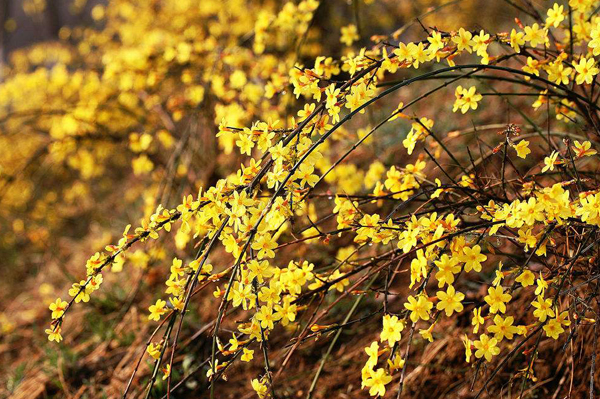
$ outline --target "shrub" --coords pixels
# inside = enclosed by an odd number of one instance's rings
[[[104,232],[113,213],[140,210],[141,222],[128,224],[120,237],[87,260],[84,274],[52,305],[48,339],[59,343],[69,334],[72,309],[95,298],[105,279],[128,281],[130,271],[142,268],[147,313],[143,324],[151,325],[144,350],[131,360],[131,373],[121,395],[170,395],[192,377],[201,383],[193,388],[205,397],[218,395],[227,372],[243,361],[261,365],[246,382],[260,398],[290,396],[282,376],[302,347],[319,350],[308,357],[316,369],[301,385],[311,398],[337,344],[353,344],[345,332],[357,328],[361,348],[350,369],[370,396],[401,396],[408,374],[418,369],[413,359],[439,340],[463,353],[450,363],[472,366],[460,381],[478,396],[507,382],[521,396],[538,388],[536,361],[542,349],[583,345],[586,366],[578,372],[578,392],[594,392],[597,342],[599,193],[597,181],[599,129],[596,56],[600,55],[600,22],[598,1],[574,0],[542,10],[528,2],[502,4],[518,14],[514,23],[490,22],[498,31],[426,24],[420,19],[447,10],[454,2],[436,5],[414,21],[412,31],[396,25],[392,34],[365,37],[360,10],[385,10],[386,1],[354,2],[354,24],[317,21],[322,11],[335,22],[331,4],[314,0],[296,2],[190,1],[113,1],[95,13],[99,27],[61,31],[62,43],[16,53],[0,87],[4,185],[2,198],[4,225],[27,238],[4,235],[5,247],[21,252],[27,244],[44,251],[66,226],[104,220]],[[458,387],[411,388],[415,397],[458,395]],[[210,339],[209,348],[193,351],[188,344],[199,337]],[[553,370],[549,380],[557,393],[568,389]],[[194,355],[192,372],[181,354]],[[321,337],[329,338],[327,349],[316,346]]]

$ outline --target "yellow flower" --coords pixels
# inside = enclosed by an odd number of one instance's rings
[[[184,290],[185,284],[185,280],[183,279],[179,279],[176,277],[171,276],[168,281],[164,284],[168,287],[165,292],[168,294],[172,294],[176,296],[178,296],[182,295]]]
[[[387,361],[390,371],[393,371],[398,370],[403,368],[405,363],[405,359],[401,358],[402,357],[398,354],[397,353],[394,357],[393,361],[389,359]]]
[[[525,45],[524,34],[523,32],[518,32],[514,29],[513,28],[510,34],[510,45],[518,54],[520,51],[520,46]]]
[[[477,308],[473,309],[473,316],[471,324],[474,326],[473,333],[475,334],[479,331],[479,326],[484,324],[485,323],[485,319],[481,316],[481,308]]]
[[[62,301],[61,298],[57,298],[55,302],[50,304],[49,308],[52,312],[52,319],[57,319],[61,317],[63,315],[66,308],[68,304],[66,301]]]
[[[531,57],[527,57],[527,64],[521,68],[523,71],[532,74],[536,76],[539,76],[539,69],[541,65],[539,61]],[[531,79],[529,76],[525,76],[526,81]]]
[[[259,251],[257,255],[258,259],[268,258],[272,258],[276,255],[273,250],[277,247],[276,241],[272,238],[270,234],[266,233],[264,234],[260,234],[256,240],[251,244],[251,248]]]
[[[388,341],[388,345],[391,347],[397,342],[401,340],[401,333],[404,328],[403,322],[399,320],[397,316],[384,315],[383,320],[383,327],[380,336],[381,341]]]
[[[513,146],[513,147],[517,152],[518,157],[525,159],[528,154],[532,151],[528,148],[529,144],[530,143],[526,140],[521,140],[518,144],[514,145]]]
[[[340,89],[336,89],[335,84],[332,83],[327,87],[325,91],[326,97],[326,107],[328,110],[332,110],[336,105],[338,101],[338,97],[340,94]]]
[[[252,292],[252,287],[249,283],[245,285],[241,283],[236,281],[233,285],[228,300],[232,300],[234,308],[242,305],[244,310],[246,310],[253,307],[255,303],[255,296]],[[250,306],[247,306],[249,302]]]
[[[179,259],[174,257],[173,262],[170,271],[172,276],[183,276],[185,272],[185,267],[182,266],[183,262]]]
[[[570,67],[565,68],[563,64],[559,61],[549,64],[547,71],[549,76],[548,77],[549,80],[557,84],[562,84],[566,85],[569,83],[569,79],[573,69]]]
[[[291,300],[292,300],[290,296],[286,296],[283,301],[283,305],[276,304],[274,308],[276,311],[276,315],[281,318],[281,324],[285,326],[289,324],[290,322],[294,322],[296,318],[297,309],[297,305],[291,304]],[[300,289],[299,287],[297,293],[300,293]],[[289,287],[287,289],[291,291]]]
[[[452,37],[452,41],[457,45],[458,52],[459,51],[467,50],[470,54],[472,52],[472,48],[471,48],[474,43],[472,39],[472,33],[468,31],[467,32],[464,28],[460,28],[458,34]]]
[[[576,212],[583,222],[599,224],[597,220],[600,215],[600,195],[596,194],[597,195],[593,195],[581,196],[580,201],[580,206]]]
[[[438,287],[442,287],[446,284],[451,285],[454,281],[454,275],[460,272],[461,268],[456,257],[450,257],[446,254],[443,254],[438,261],[433,262],[439,269],[435,276],[438,281]]]
[[[597,150],[591,149],[591,144],[589,141],[585,141],[582,143],[576,140],[574,142],[574,147],[573,149],[578,159],[584,156],[591,156],[597,154]]]
[[[484,357],[488,362],[492,360],[493,356],[499,354],[500,350],[497,346],[498,341],[494,338],[489,338],[486,334],[482,334],[479,340],[474,341],[474,345],[477,350],[475,353],[476,358],[480,358]]]
[[[268,260],[259,261],[255,260],[251,260],[247,265],[249,271],[248,278],[251,280],[256,278],[258,282],[262,284],[265,280],[265,279],[269,278],[273,276],[273,267],[270,265]]]
[[[364,384],[366,387],[370,387],[369,392],[371,396],[384,396],[386,391],[385,387],[392,379],[392,377],[386,373],[385,369],[380,368],[376,371],[371,373],[369,378],[365,380]]]
[[[163,372],[162,381],[167,380],[171,372],[171,368],[170,364],[167,364],[166,367],[165,367],[160,370]]]
[[[298,112],[297,114],[300,120],[304,120],[312,114],[316,107],[316,103],[311,103],[309,104],[305,104],[303,109],[299,111]]]
[[[571,321],[569,319],[569,314],[567,311],[563,311],[562,313],[556,315],[556,320],[562,325],[566,326],[570,326],[571,325]]]
[[[81,280],[80,283],[73,283],[72,287],[70,288],[68,292],[70,296],[75,297],[75,301],[76,303],[83,302],[88,302],[90,299],[88,288],[83,288],[83,284],[84,286],[86,282],[85,280]]]
[[[443,48],[444,46],[443,40],[441,34],[437,31],[432,31],[431,35],[426,39],[429,43],[428,49],[430,53],[434,54],[439,50]]]
[[[548,170],[553,171],[557,160],[558,154],[556,151],[553,151],[549,157],[545,157],[544,162],[545,166],[542,169],[542,173],[546,172]]]
[[[512,339],[514,334],[518,333],[519,329],[515,326],[513,326],[514,318],[511,316],[507,316],[506,318],[502,318],[500,315],[496,315],[493,320],[495,325],[488,327],[488,331],[495,334],[495,338],[500,341],[506,337],[508,340]]]
[[[147,348],[146,350],[147,352],[153,359],[158,360],[160,356],[162,348],[162,344],[158,344],[150,343]]]
[[[408,303],[403,304],[405,308],[411,311],[410,318],[413,322],[418,322],[419,318],[425,320],[429,320],[430,317],[429,312],[433,306],[433,303],[428,300],[424,295],[419,295],[418,300],[411,296],[407,297]]]
[[[241,357],[241,360],[245,362],[250,362],[253,358],[254,350],[250,350],[246,348],[243,348],[243,353]]]
[[[58,324],[48,329],[46,329],[45,332],[48,336],[48,340],[52,342],[53,341],[59,342],[63,339],[61,333],[62,329]]]
[[[455,91],[456,98],[453,109],[453,112],[456,112],[459,108],[464,115],[469,109],[477,110],[478,106],[478,102],[482,99],[482,95],[476,92],[475,86],[470,87],[469,89],[465,89],[461,86],[458,86]]]
[[[600,29],[596,28],[592,30],[590,35],[592,40],[589,41],[588,46],[590,48],[593,50],[593,55],[596,56],[600,55]]]
[[[340,42],[346,45],[347,46],[351,46],[353,42],[359,39],[358,31],[356,25],[352,24],[348,25],[341,28],[341,33]]]
[[[379,347],[377,341],[373,341],[370,346],[365,348],[365,352],[369,357],[367,363],[367,365],[373,367],[378,363]]]
[[[440,291],[437,292],[437,296],[440,302],[438,302],[436,308],[439,310],[444,310],[447,316],[451,316],[453,312],[461,312],[464,308],[461,302],[464,299],[465,295],[460,292],[456,292],[454,287],[451,285],[449,285],[446,292]]]
[[[579,86],[584,83],[589,84],[594,80],[594,76],[598,74],[600,71],[596,66],[595,61],[593,57],[588,58],[582,57],[578,63],[574,63],[574,67],[577,73],[576,82]]]
[[[150,306],[149,308],[150,314],[147,319],[151,320],[158,321],[162,315],[166,313],[167,312],[166,305],[166,301],[159,299],[158,299],[155,304]]]
[[[526,42],[530,42],[531,47],[535,47],[546,42],[547,40],[547,33],[546,29],[541,29],[537,23],[534,23],[531,27],[527,25],[524,29],[525,34],[524,39]]]
[[[253,379],[252,381],[251,379],[251,385],[254,390],[260,399],[266,398],[268,391],[268,387],[262,382],[257,379]]]
[[[237,351],[237,350],[239,346],[239,342],[236,336],[234,334],[230,340],[229,339],[230,346],[229,350],[232,351]]]
[[[247,82],[247,78],[245,73],[241,70],[237,69],[231,74],[230,78],[230,82],[232,87],[238,89],[242,88]]]
[[[535,295],[544,295],[545,291],[548,287],[548,282],[545,280],[540,271],[539,277],[536,281],[537,286],[535,291]]]
[[[154,165],[152,161],[148,157],[147,155],[143,154],[132,161],[132,165],[133,171],[135,175],[142,175],[146,174],[150,172],[154,169]]]
[[[272,330],[274,327],[274,321],[277,321],[277,314],[273,314],[273,309],[269,306],[265,305],[261,307],[258,313],[254,314],[256,319],[260,324],[262,328]]]
[[[561,334],[565,331],[564,330],[561,324],[555,319],[551,319],[543,328],[547,336],[552,338],[556,340],[559,336]]]
[[[473,37],[473,48],[476,52],[478,56],[485,57],[487,54],[487,50],[488,44],[490,37],[491,36],[483,31],[485,30],[481,30],[479,34]]]
[[[496,312],[505,313],[506,311],[506,303],[510,301],[512,297],[510,294],[503,292],[503,287],[499,286],[497,287],[492,287],[488,288],[488,295],[484,299],[490,306],[490,312],[493,313],[498,313]]]
[[[332,284],[329,290],[336,290],[339,292],[343,292],[345,286],[349,285],[349,279],[345,278],[333,284]],[[337,280],[343,276],[343,274],[339,270],[335,270],[332,274],[328,276],[327,281],[332,281]]]
[[[432,199],[436,198],[440,198],[439,197],[445,190],[441,188],[438,188],[431,196],[430,198]],[[441,180],[437,178],[435,178],[435,183],[437,187],[441,187],[442,185]],[[453,216],[455,215],[451,214],[449,215]]]
[[[420,282],[423,278],[427,276],[427,259],[425,258],[423,250],[417,250],[417,257],[412,260],[410,270],[411,268],[411,282],[408,288],[412,288],[416,282]]]
[[[306,184],[312,187],[316,184],[319,179],[318,175],[312,174],[314,171],[314,166],[306,164],[302,164],[298,169],[294,175],[294,178],[300,180],[300,185],[303,189]]]
[[[463,254],[460,258],[461,261],[465,263],[464,268],[466,272],[470,272],[472,269],[476,272],[480,272],[482,268],[481,262],[487,261],[487,256],[480,253],[482,248],[478,245],[476,245],[472,248],[468,247],[463,247]]]
[[[254,143],[251,139],[250,136],[244,133],[240,133],[238,137],[240,137],[235,141],[236,145],[240,148],[240,152],[243,156],[245,154],[247,155],[251,155],[252,149],[254,147]]]
[[[562,5],[559,6],[556,2],[551,9],[547,9],[546,27],[552,26],[555,28],[557,28],[561,22],[565,19],[564,6]]]
[[[535,246],[537,242],[536,238],[532,233],[532,229],[527,229],[523,228],[518,230],[518,242],[524,244],[524,249],[526,252],[531,248],[535,247]]]
[[[422,337],[430,342],[433,342],[432,330],[435,324],[434,322],[428,329],[421,329],[420,328],[419,333]]]
[[[266,303],[271,306],[274,304],[279,302],[282,289],[281,284],[275,280],[271,280],[269,288],[266,286],[262,287],[260,292],[258,296],[260,301]]]
[[[503,263],[499,261],[499,265],[498,270],[495,271],[495,277],[492,283],[493,287],[494,286],[500,285],[505,276],[503,271],[502,273],[502,271]]]
[[[525,224],[529,226],[533,226],[536,221],[543,221],[545,218],[543,211],[544,210],[544,206],[542,202],[538,202],[536,198],[531,197],[526,201],[524,201],[519,204],[519,211],[516,217],[521,219]],[[531,232],[527,232],[527,234],[518,234],[522,237],[521,242],[526,243],[529,239],[529,244],[533,244],[531,246],[535,246],[536,242],[535,236],[532,235]],[[530,235],[533,239],[533,243],[531,241]],[[527,239],[523,239],[523,237],[527,237]]]
[[[426,51],[423,43],[421,42],[417,44],[411,42],[408,46],[412,60],[412,65],[414,68],[418,68],[420,64],[426,62],[429,58],[429,52]]]
[[[546,321],[547,317],[553,317],[556,315],[552,309],[552,301],[549,299],[545,299],[541,296],[538,296],[537,301],[532,301],[532,306],[536,308],[533,314],[542,322]]]
[[[465,347],[465,351],[466,361],[468,363],[470,363],[470,359],[472,355],[472,349],[471,347],[472,343],[471,341],[466,334],[464,334],[463,339],[463,343]]]
[[[584,13],[594,4],[591,0],[569,0],[569,6],[571,6],[574,10],[579,12]]]
[[[527,287],[528,286],[533,285],[535,279],[535,275],[530,271],[529,270],[525,270],[516,278],[516,282],[517,282],[521,283],[523,287]]]

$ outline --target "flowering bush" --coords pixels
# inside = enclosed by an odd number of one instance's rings
[[[462,28],[461,22],[442,18],[435,25],[422,18],[448,10],[449,3],[438,2],[408,25],[388,28],[392,34],[367,37],[356,9],[353,23],[342,22],[335,31],[339,57],[326,47],[332,27],[316,21],[329,5],[316,1],[114,1],[92,12],[99,25],[94,29],[61,29],[62,43],[16,52],[0,86],[3,227],[19,234],[5,234],[5,247],[32,245],[44,253],[72,220],[111,220],[111,206],[143,213],[140,221],[122,222],[123,234],[90,256],[75,283],[50,304],[51,321],[44,332],[60,346],[74,328],[75,309],[99,296],[105,285],[129,279],[136,269],[143,270],[135,292],[145,290],[147,311],[140,322],[150,328],[130,359],[129,376],[117,395],[159,397],[190,388],[203,397],[221,397],[219,390],[238,382],[237,374],[227,372],[245,362],[260,365],[244,383],[261,398],[298,396],[287,391],[284,374],[300,351],[327,338],[327,349],[312,354],[314,368],[303,382],[301,395],[322,395],[317,386],[336,347],[349,339],[343,334],[359,325],[365,340],[350,368],[367,396],[401,396],[406,385],[414,397],[456,396],[471,389],[475,398],[508,384],[519,398],[550,382],[558,396],[574,389],[556,374],[538,383],[537,359],[543,347],[571,348],[570,371],[574,374],[573,345],[586,356],[576,382],[577,392],[595,392],[596,376],[600,202],[597,146],[600,134],[596,57],[600,55],[600,1],[585,0],[554,3],[542,10],[528,1],[503,3],[517,18],[496,30]],[[419,389],[406,380],[423,365],[411,360],[441,340],[442,345],[461,344],[461,385]],[[363,10],[390,5],[384,1],[352,2]],[[202,338],[210,344],[194,352],[190,343]]]

